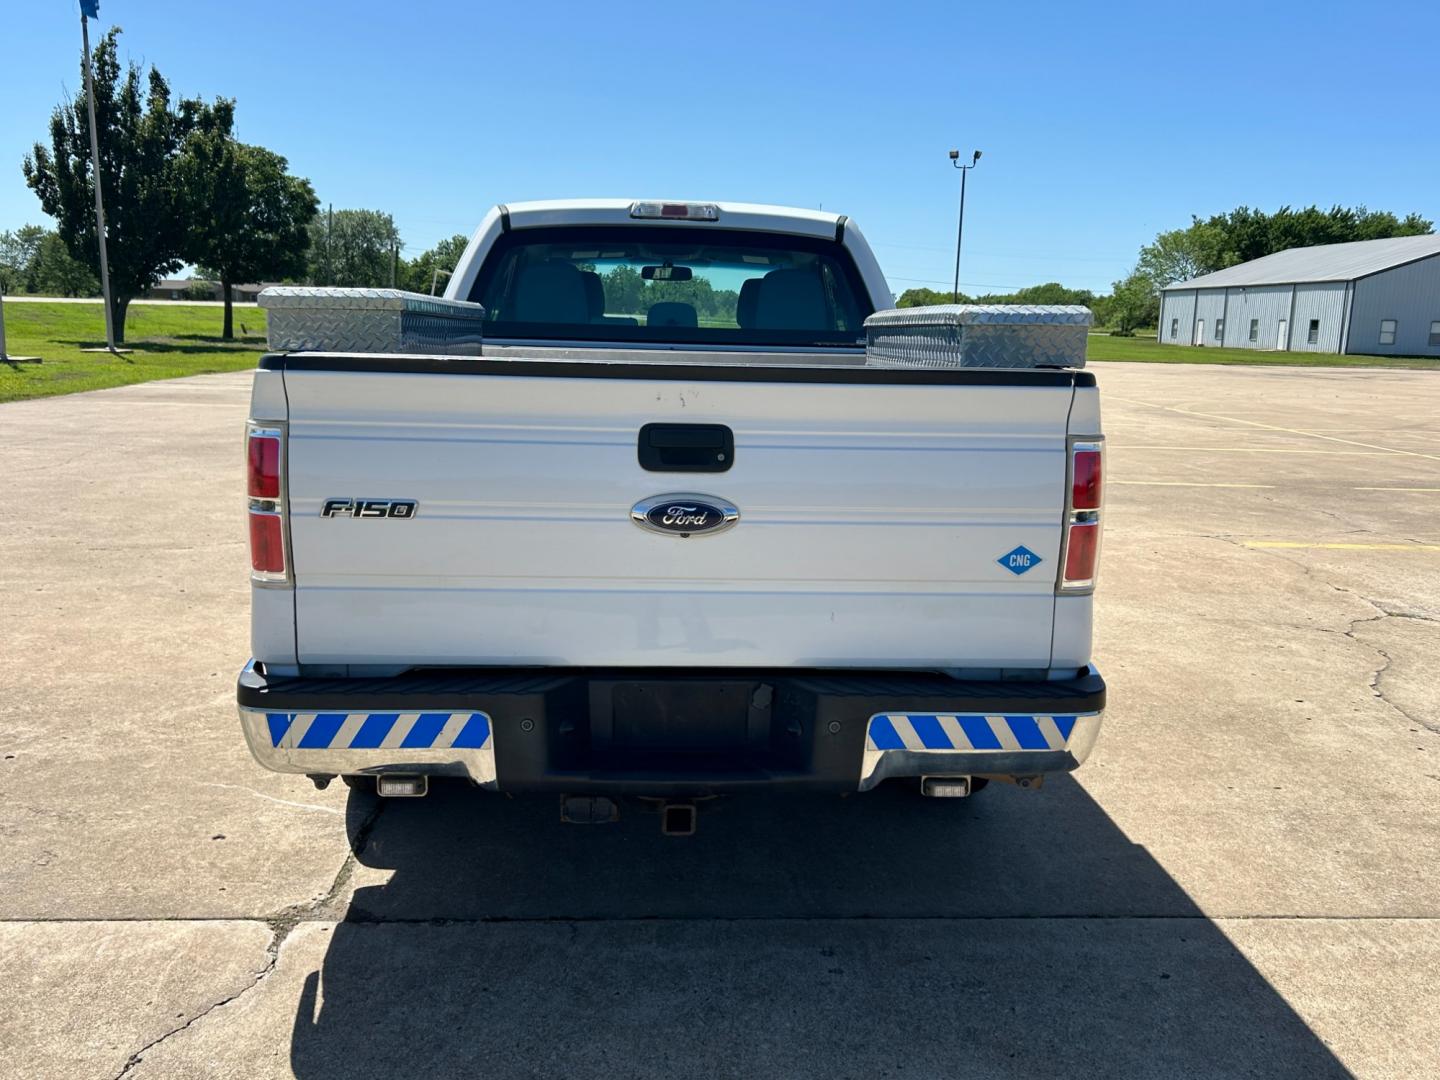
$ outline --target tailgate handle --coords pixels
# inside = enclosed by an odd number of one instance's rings
[[[650,423],[640,429],[638,443],[638,460],[644,470],[660,472],[724,472],[730,470],[734,457],[734,436],[729,426],[717,424],[694,424]]]

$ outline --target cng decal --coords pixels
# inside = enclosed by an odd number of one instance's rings
[[[1038,555],[1021,545],[1001,556],[996,560],[999,564],[1017,576],[1025,573],[1043,561]]]

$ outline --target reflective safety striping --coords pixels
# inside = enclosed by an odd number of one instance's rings
[[[1040,751],[1065,749],[1076,724],[1077,715],[1052,715],[915,714],[890,713],[874,715],[868,723],[866,748],[872,751],[902,750],[917,751]]]
[[[272,746],[293,749],[484,749],[489,745],[492,731],[490,719],[485,713],[378,713],[266,713],[266,722]]]

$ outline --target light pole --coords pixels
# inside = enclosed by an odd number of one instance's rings
[[[81,3],[82,42],[92,169],[94,188],[98,249],[106,330],[106,350],[113,354],[117,352],[115,341],[116,336],[113,318],[99,156],[91,55],[88,36],[88,18],[98,18],[98,0],[87,0]]]
[[[949,153],[949,157],[954,167],[961,170],[962,174],[956,254],[954,284],[952,294],[952,303],[958,303],[958,287],[961,247],[963,239],[963,231],[966,178],[969,170],[973,169],[982,155],[981,151],[975,149],[971,162],[967,164],[961,164],[959,151],[952,149]]]

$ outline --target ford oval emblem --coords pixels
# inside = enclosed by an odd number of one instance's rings
[[[683,537],[714,534],[733,526],[739,519],[739,511],[735,506],[711,496],[681,493],[658,496],[639,501],[631,510],[631,519],[639,526],[653,532]]]

